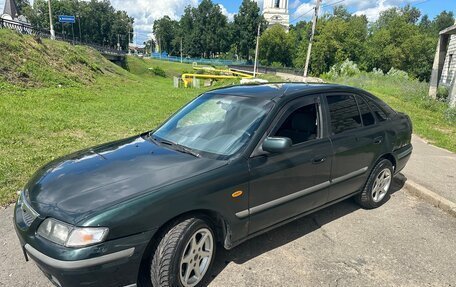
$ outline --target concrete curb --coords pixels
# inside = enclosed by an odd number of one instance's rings
[[[437,207],[451,215],[451,216],[456,217],[456,204],[447,199],[424,187],[412,181],[407,180],[404,185],[404,189],[411,194],[422,199],[427,202]]]

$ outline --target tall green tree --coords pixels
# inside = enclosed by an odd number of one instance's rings
[[[173,20],[169,16],[165,16],[162,18],[154,21],[153,27],[153,31],[156,39],[161,51],[165,51],[171,54],[176,53],[174,45],[174,40],[177,36],[178,30],[178,22]]]
[[[256,37],[258,33],[258,28],[261,23],[261,34],[267,27],[267,23],[264,19],[260,12],[260,9],[256,1],[248,0],[243,0],[238,13],[234,17],[234,31],[235,46],[238,54],[240,58],[246,59],[250,59],[254,53],[254,50],[256,46]]]
[[[443,11],[437,16],[436,17],[434,20],[433,27],[434,25],[434,31],[437,33],[451,26],[456,23],[455,22],[454,14],[452,11],[448,12],[447,11]]]
[[[74,25],[74,32],[75,38],[79,38],[81,34],[84,41],[112,47],[116,47],[119,39],[122,49],[128,48],[128,34],[132,32],[132,27],[134,20],[124,11],[116,11],[108,0],[97,1],[97,0],[86,1],[70,0],[53,0],[51,2],[53,13],[53,19],[55,31],[60,35],[64,35],[71,39],[73,35],[73,30],[71,24],[62,24],[58,23],[58,15],[72,15],[76,16],[76,22]],[[49,29],[49,23],[48,0],[34,0],[33,9],[29,10],[26,15],[31,22],[33,26],[42,29]],[[78,30],[81,26],[81,31]]]
[[[291,66],[292,62],[292,48],[293,40],[288,33],[287,34],[282,26],[277,24],[266,30],[260,38],[259,58],[262,64],[268,65],[279,66]]]

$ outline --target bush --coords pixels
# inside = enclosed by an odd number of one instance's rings
[[[387,74],[389,76],[400,79],[410,79],[410,78],[407,72],[400,70],[396,69],[393,67],[392,67]]]
[[[375,68],[374,68],[372,72],[372,74],[380,76],[383,76],[384,74],[383,70]]]
[[[166,77],[167,76],[165,71],[162,68],[158,67],[153,67],[152,69],[152,73],[157,76],[164,77]]]
[[[438,87],[437,94],[437,98],[439,101],[446,102],[448,98],[449,94],[449,88],[446,86],[441,85],[441,86]]]
[[[357,65],[357,64],[348,59],[344,61],[344,62],[336,64],[337,65],[332,66],[330,70],[327,74],[330,78],[345,77],[351,77],[360,74],[360,70]]]
[[[283,66],[283,64],[279,62],[272,62],[271,65],[271,67],[276,68],[282,68]]]
[[[456,108],[448,108],[444,113],[445,118],[448,122],[452,123],[456,123]]]

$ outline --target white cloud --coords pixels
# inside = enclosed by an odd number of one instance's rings
[[[289,8],[291,9],[295,9],[299,7],[302,3],[301,0],[294,0],[289,3]]]
[[[312,19],[314,13],[313,10],[315,6],[315,0],[312,0],[311,2],[305,3],[300,4],[296,9],[291,15],[291,20],[293,25],[297,22],[306,20],[307,21]]]
[[[360,9],[353,14],[356,15],[366,15],[369,21],[376,21],[379,17],[382,12],[391,8],[400,6],[402,5],[411,4],[420,0],[378,0],[374,1],[356,0],[348,0],[347,5],[351,4]],[[370,3],[364,3],[368,1]]]
[[[363,10],[360,10],[354,13],[354,15],[365,15],[369,21],[376,21],[379,17],[381,12],[382,12],[393,7],[395,7],[394,6],[387,4],[384,3],[387,1],[381,0],[375,7],[367,8]]]
[[[234,17],[235,13],[230,13],[222,4],[218,4],[221,9],[222,14],[226,16],[230,22],[234,21]]]
[[[3,12],[5,1],[6,0],[0,0],[0,9],[1,13],[0,14],[4,13]]]
[[[134,26],[138,45],[143,43],[146,39],[152,37],[153,24],[155,20],[159,19],[166,15],[168,15],[171,19],[178,20],[187,6],[198,6],[198,0],[162,0],[158,1],[142,0],[111,0],[112,5],[119,10],[124,10],[136,20]]]

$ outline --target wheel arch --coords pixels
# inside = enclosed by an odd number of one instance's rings
[[[381,160],[386,159],[390,161],[393,166],[393,170],[395,173],[397,166],[397,161],[395,157],[392,153],[386,153],[379,157],[379,158],[375,163],[373,167],[375,167]]]

